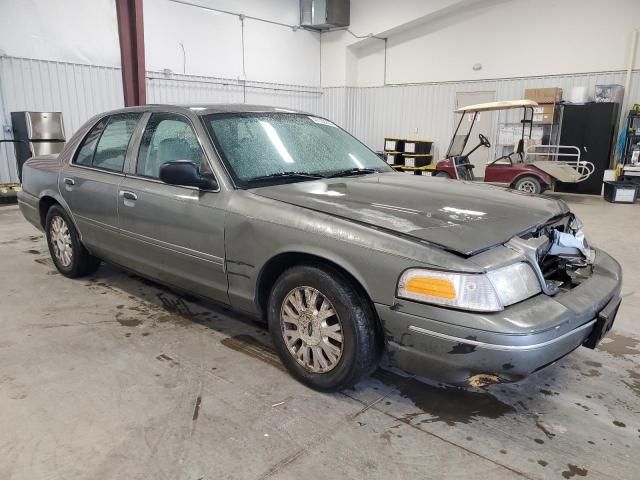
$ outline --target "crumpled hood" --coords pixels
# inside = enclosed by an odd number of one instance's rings
[[[254,194],[406,235],[438,245],[445,249],[465,255],[469,255],[507,241],[514,236],[569,211],[564,202],[547,198],[532,196],[486,184],[451,180],[390,172],[381,174],[293,183],[253,189]]]

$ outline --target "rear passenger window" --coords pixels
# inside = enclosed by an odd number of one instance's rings
[[[138,175],[154,178],[159,178],[159,170],[161,165],[172,160],[188,160],[200,167],[204,157],[203,152],[199,144],[195,133],[188,120],[181,116],[168,113],[153,113],[149,120],[142,138],[138,155],[136,170]]]
[[[81,165],[88,166],[92,165],[95,148],[107,122],[107,119],[103,119],[95,126],[93,128],[85,138],[76,155],[74,163]]]
[[[75,158],[76,164],[118,172],[122,172],[130,139],[135,129],[140,113],[113,115],[100,122],[85,138]]]

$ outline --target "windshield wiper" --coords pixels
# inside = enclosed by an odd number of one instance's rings
[[[332,178],[346,176],[351,176],[369,174],[379,172],[375,169],[371,168],[353,168],[333,173],[326,178]]]
[[[250,182],[257,182],[283,178],[302,179],[317,179],[324,178],[322,175],[303,172],[297,172],[291,171],[289,172],[281,172],[255,177],[248,180]]]

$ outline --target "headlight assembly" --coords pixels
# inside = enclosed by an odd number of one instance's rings
[[[461,309],[475,311],[493,312],[502,310],[506,306],[519,302],[540,292],[541,288],[538,280],[533,270],[527,263],[521,262],[493,270],[485,274],[467,274],[447,272],[424,269],[410,269],[405,271],[400,278],[398,286],[397,297],[432,304]]]

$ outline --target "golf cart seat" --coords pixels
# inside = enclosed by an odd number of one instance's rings
[[[517,142],[515,142],[513,151],[506,155],[504,155],[496,159],[493,163],[501,162],[499,161],[503,160],[507,160],[511,163],[518,162],[522,162],[524,158],[524,139],[520,138]],[[514,160],[514,155],[516,157]]]
[[[514,144],[514,148],[512,152],[508,154],[498,158],[492,163],[498,162],[502,160],[507,160],[510,164],[517,163],[521,163],[525,161],[527,155],[526,152],[529,147],[536,144],[535,140],[528,138],[522,138],[517,140]]]

